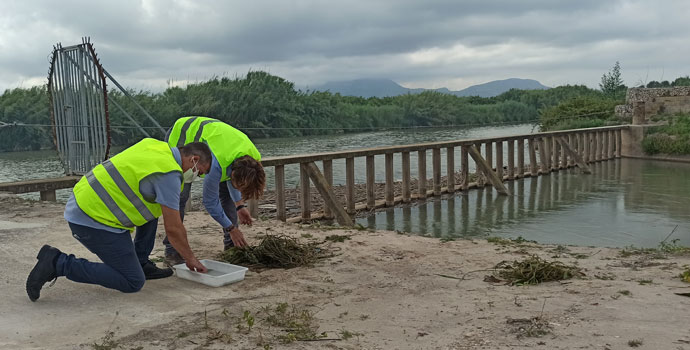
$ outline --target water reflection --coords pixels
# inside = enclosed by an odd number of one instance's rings
[[[593,175],[583,175],[576,168],[533,178],[529,178],[507,183],[514,196],[501,196],[490,187],[470,191],[465,194],[436,198],[412,207],[391,208],[357,221],[371,228],[397,230],[435,237],[484,237],[488,236],[521,237],[546,243],[569,244],[622,247],[630,245],[655,247],[678,225],[671,239],[679,239],[681,244],[690,245],[690,193],[689,164],[624,159],[592,165]]]

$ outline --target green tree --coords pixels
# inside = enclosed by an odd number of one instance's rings
[[[622,92],[620,91],[625,91],[626,87],[621,79],[620,64],[617,60],[616,62],[610,71],[602,76],[601,81],[599,85],[601,91],[606,95],[610,97],[616,97]]]
[[[686,77],[680,77],[674,80],[671,84],[673,86],[690,86],[690,77],[688,76],[684,76]]]

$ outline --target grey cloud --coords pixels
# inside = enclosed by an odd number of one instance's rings
[[[666,2],[663,6],[643,1],[564,1],[542,0],[510,1],[420,1],[412,0],[327,2],[323,1],[135,1],[11,1],[5,14],[0,14],[0,28],[4,33],[0,38],[0,90],[23,77],[43,76],[47,71],[46,58],[53,44],[60,41],[66,44],[77,43],[82,35],[90,35],[107,69],[123,79],[135,83],[228,73],[243,73],[250,68],[264,68],[299,83],[376,76],[408,81],[435,81],[461,77],[468,80],[519,77],[552,80],[552,72],[562,72],[564,82],[579,78],[591,85],[618,59],[638,76],[643,67],[658,64],[682,75],[681,59],[668,56],[670,50],[685,50],[677,46],[669,50],[666,43],[687,41],[684,15],[690,8],[684,1]],[[437,48],[443,50],[459,44],[474,50],[489,51],[497,45],[510,45],[514,52],[473,62],[471,58],[456,61],[445,59],[434,64],[423,65],[410,63],[404,55],[421,50]],[[590,72],[586,79],[581,72]]]

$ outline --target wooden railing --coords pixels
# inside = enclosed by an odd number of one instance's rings
[[[64,176],[66,177],[30,180],[17,182],[0,183],[0,192],[5,192],[18,194],[23,193],[40,192],[40,199],[46,201],[56,201],[56,190],[60,189],[71,188],[79,181],[80,176]]]
[[[403,202],[459,191],[466,191],[470,188],[492,184],[500,194],[511,195],[502,182],[508,180],[539,175],[575,166],[580,167],[586,174],[590,170],[586,164],[621,157],[621,131],[628,126],[607,127],[569,130],[490,138],[474,139],[407,145],[269,158],[262,161],[265,168],[273,167],[275,176],[275,218],[282,221],[295,221],[334,217],[342,224],[352,224],[347,213],[352,214],[359,210],[390,206]],[[285,165],[300,164],[300,216],[288,218],[286,204]],[[333,160],[345,159],[345,193],[344,204],[332,192],[333,178]],[[357,157],[365,157],[366,185],[366,201],[356,202],[355,161]],[[385,186],[382,198],[376,196],[375,156],[383,154],[385,162]],[[312,214],[310,181],[314,184],[324,200],[324,209],[322,213]],[[395,197],[394,157],[400,153],[401,181],[400,195]],[[412,189],[410,158],[416,153],[418,167],[416,188]],[[431,151],[432,167],[431,188],[427,189],[427,154]],[[442,149],[445,149],[446,186],[442,188]],[[250,210],[255,217],[260,203],[250,200]],[[456,167],[456,152],[460,151],[460,165]],[[316,167],[315,162],[322,162],[323,173]],[[460,175],[457,182],[456,174]]]

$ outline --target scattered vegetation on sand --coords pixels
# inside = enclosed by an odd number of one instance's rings
[[[302,243],[297,239],[282,235],[266,235],[257,246],[235,247],[227,250],[220,256],[223,260],[233,264],[262,266],[274,268],[292,268],[302,266],[309,266],[313,264],[320,258],[325,256],[325,250],[319,247],[319,243]]]
[[[541,337],[551,333],[552,332],[552,328],[548,321],[541,317],[533,317],[531,318],[526,318],[516,319],[508,318],[507,321],[508,324],[513,326],[512,332],[516,334],[517,338],[532,337]]]
[[[327,332],[317,333],[318,327],[314,320],[313,314],[308,309],[301,309],[287,304],[289,303],[280,303],[274,307],[266,306],[261,309],[261,312],[264,316],[264,321],[273,327],[277,327],[285,332],[277,336],[278,340],[283,343],[291,343],[295,341],[305,341],[323,339],[327,337]]]
[[[630,347],[638,347],[642,345],[643,344],[643,340],[641,339],[634,339],[627,342]]]
[[[536,241],[524,239],[521,235],[516,238],[507,238],[509,239],[498,237],[489,237],[487,238],[487,242],[496,244],[501,245],[517,245],[527,243],[537,243]]]
[[[681,273],[679,277],[680,277],[683,282],[690,283],[690,269],[687,269]]]
[[[341,243],[346,241],[347,240],[351,240],[351,236],[349,235],[330,235],[326,237],[325,236],[325,241],[336,242]]]
[[[620,257],[628,257],[637,255],[648,256],[654,259],[666,259],[669,255],[676,256],[690,254],[690,247],[680,245],[678,239],[674,239],[669,242],[664,241],[660,242],[657,248],[640,248],[632,246],[626,247],[620,251]]]
[[[514,285],[531,284],[536,284],[544,282],[565,280],[584,275],[579,267],[566,265],[558,261],[554,261],[550,262],[540,258],[535,254],[523,260],[511,262],[503,261],[495,266],[495,275],[500,278]]]
[[[96,342],[92,344],[92,348],[95,350],[108,350],[115,349],[119,347],[118,343],[113,339],[114,337],[114,332],[110,331],[102,338],[100,343]]]

